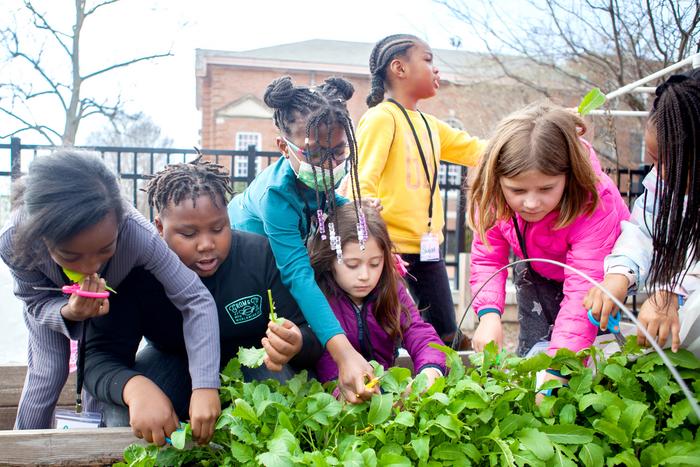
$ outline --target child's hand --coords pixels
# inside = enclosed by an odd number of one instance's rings
[[[671,333],[672,341],[671,348],[673,352],[677,352],[680,346],[680,326],[678,309],[679,309],[677,297],[675,293],[664,291],[657,291],[654,295],[645,301],[640,310],[638,317],[638,321],[661,346],[665,346],[669,333]],[[637,335],[637,340],[640,345],[645,346],[650,345],[643,333],[638,328]]]
[[[436,368],[430,367],[423,369],[420,373],[426,375],[427,379],[426,391],[433,385],[436,379],[443,376],[442,372]],[[411,393],[412,389],[412,385],[413,381],[410,382],[403,393],[403,397],[407,397]]]
[[[543,379],[543,383],[552,380],[559,380],[563,382],[561,383],[568,384],[568,379],[567,379],[563,377],[554,375],[548,372],[545,372]],[[545,396],[542,392],[538,392],[536,395],[535,401],[538,406],[543,400]]]
[[[158,386],[145,376],[137,375],[128,380],[123,389],[123,399],[129,409],[130,425],[135,436],[162,447],[165,443],[165,437],[170,437],[172,432],[176,430],[179,424],[177,416],[170,400],[167,396]]]
[[[109,311],[109,299],[91,298],[83,297],[77,294],[73,294],[69,297],[68,304],[61,308],[61,315],[66,319],[72,321],[83,321],[89,318],[106,315]],[[104,292],[106,289],[106,282],[95,273],[84,278],[81,284],[81,290],[93,292]]]
[[[351,403],[357,404],[369,399],[373,394],[378,392],[377,386],[370,390],[365,387],[366,379],[370,379],[374,378],[374,371],[371,365],[352,346],[344,334],[339,334],[330,339],[327,343],[326,347],[336,363],[338,367],[338,387],[343,398],[347,401]]]
[[[267,368],[271,371],[281,371],[284,365],[290,361],[302,348],[302,337],[301,332],[297,326],[288,319],[284,319],[283,325],[276,324],[270,320],[266,333],[266,337],[262,338],[262,344],[267,353],[264,362]]]
[[[501,321],[501,317],[499,313],[485,313],[480,319],[479,324],[472,339],[472,346],[475,351],[479,352],[483,351],[485,347],[489,342],[494,341],[500,350],[503,345],[503,329]]]
[[[200,388],[192,391],[189,413],[190,417],[190,425],[192,429],[192,437],[198,444],[203,445],[208,443],[211,439],[214,433],[215,424],[221,412],[221,407],[218,389],[212,388]]]
[[[583,302],[584,307],[591,310],[592,314],[600,323],[600,329],[607,330],[608,318],[611,313],[618,308],[612,300],[600,288],[594,287],[590,289]],[[611,273],[606,275],[601,285],[609,290],[620,302],[625,299],[629,285],[629,280],[622,274]]]
[[[364,199],[368,202],[368,206],[378,212],[380,212],[383,210],[383,206],[380,198],[366,198]]]

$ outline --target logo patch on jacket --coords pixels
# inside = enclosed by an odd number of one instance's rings
[[[225,309],[234,324],[241,324],[256,319],[262,315],[262,299],[260,295],[251,295],[237,300],[226,305]]]

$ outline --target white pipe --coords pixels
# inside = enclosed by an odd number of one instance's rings
[[[656,88],[654,87],[650,87],[640,86],[631,91],[631,92],[640,93],[647,93],[651,94],[655,93]]]
[[[605,116],[609,115],[623,117],[647,117],[649,113],[648,111],[642,111],[620,110],[611,110],[597,109],[589,112],[589,115],[598,115]]]
[[[643,78],[620,88],[607,94],[606,98],[608,101],[617,97],[623,95],[640,86],[656,79],[685,66],[691,64],[693,67],[700,66],[700,53],[697,53],[689,57]]]

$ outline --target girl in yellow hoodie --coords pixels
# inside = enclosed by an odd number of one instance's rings
[[[444,261],[440,254],[440,245],[443,241],[444,214],[437,183],[438,165],[441,160],[475,167],[485,142],[451,127],[433,116],[421,113],[416,107],[419,100],[435,96],[439,87],[439,73],[433,62],[433,53],[428,44],[412,35],[399,34],[386,37],[376,44],[370,56],[371,88],[367,103],[370,108],[362,117],[357,128],[357,139],[359,147],[359,161],[358,166],[362,197],[379,198],[383,206],[382,215],[387,224],[391,239],[406,262],[408,271],[415,280],[409,280],[409,285],[419,307],[447,345],[457,338],[461,349],[467,345],[466,339],[458,333],[448,279]],[[384,100],[387,89],[390,97]]]

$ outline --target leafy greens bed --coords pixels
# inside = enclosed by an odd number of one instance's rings
[[[605,360],[596,348],[575,354],[561,349],[554,358],[541,354],[526,360],[499,353],[491,345],[484,353],[473,355],[471,367],[465,367],[457,353],[443,346],[451,372],[426,390],[426,380],[418,375],[408,396],[402,396],[412,378],[405,368],[391,368],[381,382],[382,393],[361,405],[342,404],[331,395],[333,385],[324,386],[302,373],[283,386],[274,381],[243,383],[238,360],[232,360],[222,374],[221,398],[224,407],[211,446],[204,447],[191,444],[189,425],[172,434],[173,446],[162,448],[134,444],[124,451],[125,465],[136,466],[168,465],[253,465],[278,466],[301,465],[399,466],[482,465],[583,466],[700,465],[700,424],[657,353],[643,355],[631,338],[623,351]],[[568,387],[561,387],[556,396],[547,396],[539,406],[535,404],[535,373],[546,368],[558,369],[570,379]],[[700,393],[700,361],[687,351],[668,354],[697,397]],[[562,386],[559,381],[551,381],[542,388]],[[591,369],[581,362],[590,356]]]

